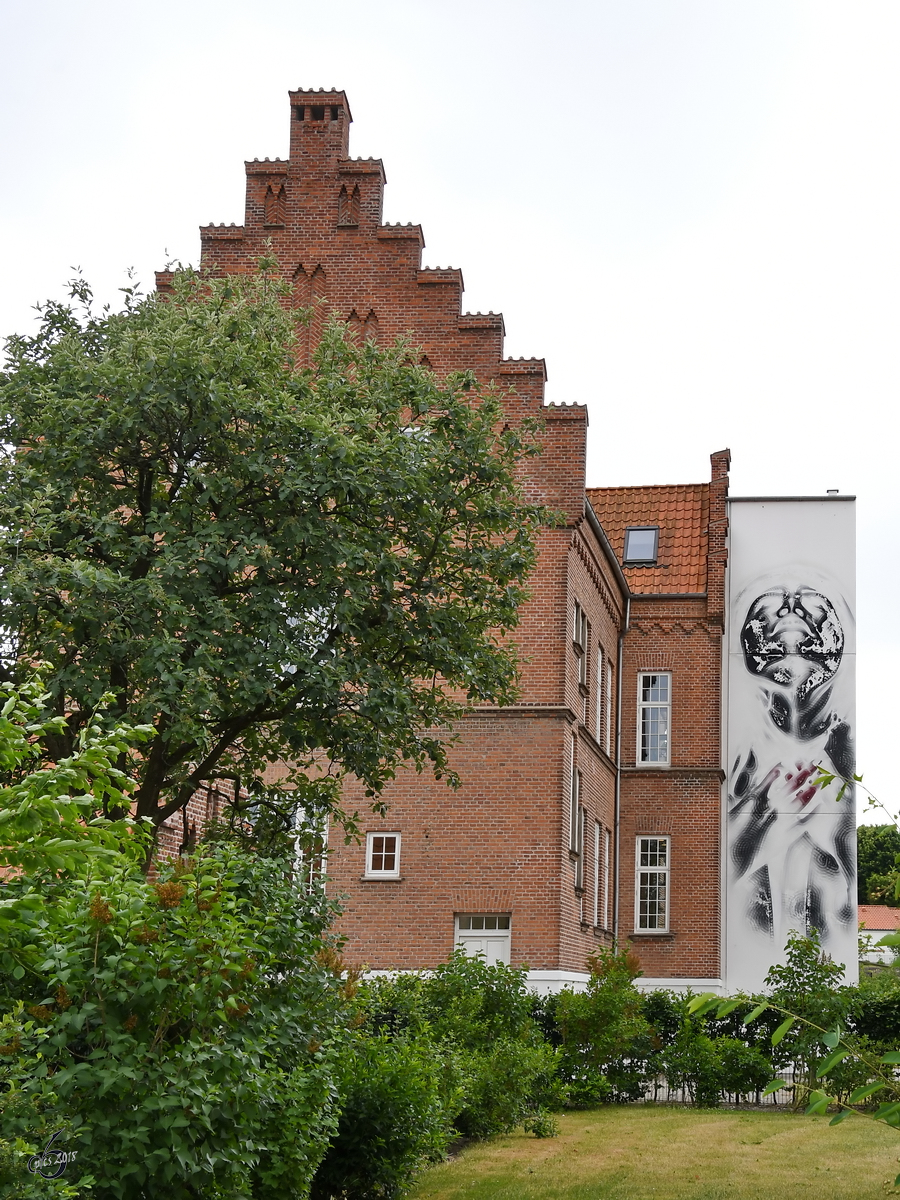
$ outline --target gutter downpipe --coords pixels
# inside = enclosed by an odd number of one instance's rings
[[[622,569],[600,522],[589,501],[585,500],[585,512],[590,526],[599,540],[622,590],[626,602],[624,623],[619,635],[617,653],[614,808],[614,844],[615,864],[613,898],[613,928],[614,942],[618,943],[619,925],[620,849],[621,766],[622,706],[622,670],[624,639],[630,624],[631,591]]]

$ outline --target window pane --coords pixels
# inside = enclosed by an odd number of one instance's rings
[[[657,555],[657,543],[658,527],[649,528],[627,528],[626,533],[624,560],[629,561],[642,561],[655,562]]]
[[[666,839],[654,838],[642,838],[640,844],[640,866],[663,867],[667,865],[667,850],[668,844]]]
[[[457,914],[458,930],[477,931],[508,931],[510,927],[510,914]]]
[[[669,674],[647,674],[642,676],[641,685],[641,695],[643,703],[669,703]]]
[[[668,708],[648,706],[642,710],[642,760],[648,762],[668,762]]]

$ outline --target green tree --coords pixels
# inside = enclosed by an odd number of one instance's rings
[[[51,759],[69,758],[105,693],[113,693],[112,717],[151,727],[155,735],[136,754],[135,812],[157,824],[184,805],[199,786],[219,779],[257,790],[256,805],[266,799],[259,775],[273,761],[295,764],[278,791],[309,807],[334,807],[341,775],[353,771],[374,801],[401,759],[448,777],[445,730],[469,702],[508,702],[515,694],[516,656],[504,635],[515,626],[544,510],[523,500],[518,481],[522,461],[536,451],[533,425],[506,425],[498,398],[462,374],[439,383],[408,346],[355,345],[335,323],[327,329],[310,369],[296,367],[296,313],[288,310],[284,287],[266,261],[252,279],[212,280],[181,272],[171,298],[127,296],[124,312],[93,314],[86,284],[74,285],[72,305],[46,304],[37,335],[9,339],[7,371],[0,381],[0,596],[5,634],[1,678],[16,682],[35,660],[49,663],[46,682],[59,723],[43,735]]]
[[[900,904],[896,891],[900,853],[900,832],[894,824],[862,825],[858,827],[857,838],[858,901],[863,904],[872,903],[894,906]]]

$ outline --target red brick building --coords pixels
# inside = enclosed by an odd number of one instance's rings
[[[713,454],[711,482],[692,485],[586,489],[585,470],[587,411],[582,405],[545,405],[542,359],[504,359],[502,315],[462,312],[463,277],[458,269],[423,268],[421,226],[382,224],[382,162],[349,157],[350,110],[343,92],[290,92],[290,154],[286,160],[248,162],[245,224],[202,228],[202,266],[221,274],[250,272],[269,245],[293,282],[297,305],[317,304],[305,350],[314,344],[325,313],[336,314],[361,335],[385,341],[410,333],[437,374],[466,367],[504,391],[509,419],[538,414],[545,423],[542,455],[529,466],[529,493],[565,515],[565,523],[541,534],[539,562],[516,636],[524,661],[519,702],[511,708],[478,708],[462,721],[452,760],[464,783],[457,793],[412,771],[389,787],[387,817],[364,816],[365,844],[333,847],[328,865],[333,890],[346,896],[343,924],[350,958],[376,969],[424,968],[444,960],[455,944],[530,968],[535,987],[550,988],[585,979],[585,960],[598,947],[631,938],[648,979],[716,987],[722,979],[723,686],[729,453]],[[348,804],[366,814],[363,798],[348,793]]]

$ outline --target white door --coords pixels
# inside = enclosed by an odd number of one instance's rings
[[[509,965],[510,959],[510,914],[460,914],[456,919],[456,945],[462,947],[468,956],[482,955],[489,966],[498,963]]]

